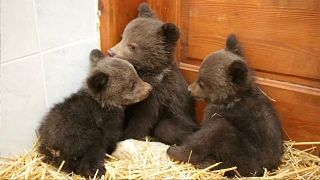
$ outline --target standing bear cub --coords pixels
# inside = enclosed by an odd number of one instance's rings
[[[260,176],[263,172],[263,168],[270,170],[275,168],[279,165],[283,152],[282,140],[283,141],[281,124],[277,115],[270,101],[264,95],[254,81],[251,71],[242,55],[239,43],[234,35],[230,35],[227,39],[226,45],[226,49],[211,54],[206,57],[200,68],[198,79],[188,87],[194,97],[205,100],[208,104],[205,110],[203,125],[200,130],[187,138],[181,146],[172,146],[166,151],[171,158],[182,161],[189,161],[201,169],[209,166],[218,162],[223,162],[217,168],[225,168],[237,166],[237,171],[243,176]],[[234,172],[230,172],[225,175],[231,176],[235,175]]]
[[[145,100],[139,103],[130,106],[126,109],[125,116],[125,122],[123,139],[133,138],[137,139],[141,139],[147,136],[152,136],[157,140],[167,144],[180,144],[184,138],[193,133],[197,128],[194,119],[194,103],[192,98],[187,89],[187,83],[179,71],[174,60],[174,52],[176,43],[179,38],[179,30],[174,24],[168,23],[164,23],[158,19],[154,13],[147,4],[143,3],[138,8],[138,17],[130,22],[126,27],[122,35],[122,40],[108,51],[110,56],[117,57],[129,61],[135,68],[141,79],[152,85],[153,89],[149,97]]]
[[[87,177],[93,176],[98,168],[98,176],[105,174],[104,161],[105,157],[105,153],[111,154],[114,150],[122,132],[124,113],[124,106],[138,102],[146,98],[151,90],[151,86],[139,78],[133,66],[126,61],[116,58],[104,58],[103,54],[98,50],[93,50],[90,55],[91,63],[91,71],[85,85],[77,92],[73,94],[62,102],[55,105],[46,116],[39,127],[40,141],[39,152],[45,155],[44,161],[59,167],[64,160],[63,170],[67,172],[74,172]]]

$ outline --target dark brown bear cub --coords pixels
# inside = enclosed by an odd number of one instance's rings
[[[282,136],[282,128],[278,117],[271,103],[263,94],[253,80],[252,73],[242,55],[239,43],[234,35],[230,35],[227,40],[226,45],[226,49],[213,53],[206,57],[200,68],[198,79],[188,87],[192,95],[200,99],[204,99],[208,104],[205,110],[203,125],[200,130],[187,138],[181,146],[171,146],[167,152],[171,158],[182,161],[187,161],[191,152],[190,162],[200,168],[204,168],[218,162],[223,162],[217,168],[224,168],[237,166],[237,171],[243,176],[261,176],[263,172],[263,168],[270,170],[275,168],[279,165],[281,157],[283,153]],[[234,172],[230,172],[225,175],[231,176],[235,175]]]
[[[158,19],[154,13],[147,4],[141,4],[138,10],[139,12],[138,17],[130,22],[126,27],[122,35],[122,40],[114,47],[109,50],[109,55],[127,60],[133,65],[142,79],[152,85],[153,89],[149,97],[145,100],[139,103],[129,106],[126,110],[125,125],[123,139],[131,138],[142,139],[146,136],[153,136],[158,140],[167,144],[179,144],[186,137],[194,132],[197,128],[194,119],[194,104],[192,98],[187,89],[187,83],[179,71],[174,61],[174,52],[176,43],[179,38],[179,30],[174,24],[168,23],[164,23]]]
[[[67,172],[74,172],[87,177],[93,176],[98,168],[98,176],[105,174],[104,161],[105,157],[105,153],[111,154],[115,148],[121,134],[123,124],[124,112],[124,106],[141,101],[146,98],[151,90],[151,86],[140,79],[137,74],[132,65],[126,61],[116,58],[104,58],[103,54],[98,50],[93,50],[90,55],[91,63],[91,71],[85,86],[62,102],[55,105],[46,116],[39,127],[40,143],[39,152],[45,155],[45,162],[51,163],[57,167],[65,160],[63,170]]]

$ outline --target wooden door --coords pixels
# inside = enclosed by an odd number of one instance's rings
[[[177,48],[177,61],[184,76],[190,82],[196,78],[201,61],[208,53],[224,48],[226,36],[230,33],[236,34],[243,46],[247,60],[256,73],[256,81],[269,96],[276,100],[274,104],[282,120],[286,134],[291,139],[298,141],[320,141],[320,12],[320,1],[314,0],[248,0],[244,1],[234,0],[223,1],[217,0],[100,0],[99,5],[101,13],[101,42],[102,50],[105,51],[119,41],[124,27],[130,20],[136,17],[138,4],[147,1],[163,21],[177,24],[181,31],[181,38]],[[197,120],[201,121],[204,103],[197,103]]]

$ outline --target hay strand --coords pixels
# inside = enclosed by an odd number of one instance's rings
[[[135,152],[136,156],[129,154],[127,154],[121,158],[114,157],[106,154],[107,160],[105,164],[106,172],[105,176],[102,176],[101,179],[225,179],[224,174],[228,171],[236,171],[236,167],[232,167],[225,169],[213,170],[211,169],[219,165],[219,162],[207,168],[203,169],[198,169],[189,163],[185,163],[169,160],[171,159],[159,158],[151,147],[153,142],[148,141],[145,142],[145,148]],[[263,176],[258,179],[282,179],[286,178],[291,179],[320,179],[320,158],[310,153],[314,151],[316,147],[312,147],[305,150],[299,150],[293,147],[295,146],[306,145],[319,145],[320,142],[299,142],[287,141],[284,143],[285,149],[285,153],[282,159],[282,163],[277,170],[273,171],[264,170]],[[28,152],[15,158],[0,158],[0,179],[84,179],[84,178],[73,173],[69,174],[60,171],[63,166],[64,162],[63,162],[58,169],[41,161],[42,157],[36,150],[37,144]],[[92,179],[97,179],[98,170]],[[259,177],[250,177],[252,178],[243,178],[246,179],[256,179]]]

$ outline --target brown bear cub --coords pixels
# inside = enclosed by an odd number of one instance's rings
[[[265,97],[259,88],[255,83],[251,71],[242,55],[239,43],[234,35],[230,35],[227,39],[225,50],[222,50],[209,55],[205,58],[200,68],[198,79],[188,87],[194,97],[205,100],[208,104],[205,110],[203,125],[200,130],[187,138],[181,146],[172,146],[166,151],[171,158],[182,161],[188,161],[200,168],[204,168],[209,166],[218,162],[223,162],[217,168],[225,168],[237,166],[237,171],[243,176],[261,176],[263,172],[263,168],[270,170],[275,168],[279,165],[283,152],[283,147],[282,143],[283,139],[280,121],[269,99]],[[235,175],[235,172],[230,172],[225,175],[231,176]]]
[[[147,4],[144,3],[139,6],[138,12],[138,17],[130,22],[126,27],[122,35],[122,40],[115,46],[109,50],[109,55],[129,61],[135,68],[141,79],[151,84],[153,88],[149,97],[145,100],[139,103],[130,106],[126,109],[125,116],[125,122],[123,139],[133,138],[138,139],[142,139],[146,136],[151,136],[160,141],[167,144],[179,144],[186,137],[195,131],[197,127],[194,121],[194,103],[192,98],[187,89],[188,84],[179,71],[175,63],[174,58],[175,45],[179,37],[179,30],[174,24],[168,23],[164,23],[158,19],[154,13]]]
[[[105,153],[112,154],[121,135],[124,115],[124,106],[138,102],[146,98],[151,90],[151,86],[139,78],[133,66],[126,61],[116,58],[105,58],[100,50],[93,50],[90,55],[91,63],[91,71],[84,87],[53,107],[43,120],[39,128],[40,140],[39,152],[45,155],[44,161],[59,167],[62,162],[66,161],[62,169],[67,172],[74,172],[87,177],[93,176],[98,168],[98,176],[105,174],[104,161],[105,157]]]

